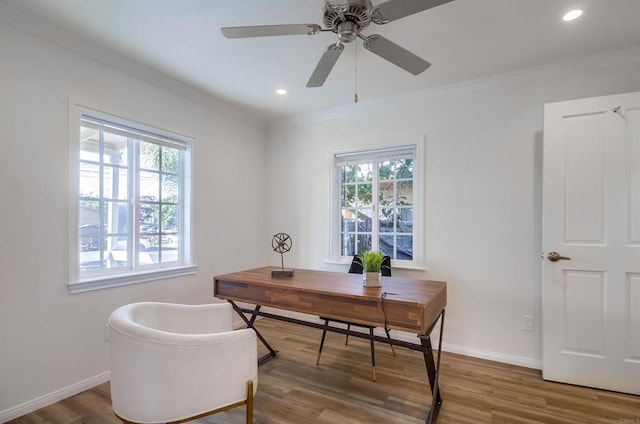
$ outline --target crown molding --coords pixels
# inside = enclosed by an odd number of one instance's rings
[[[549,79],[616,66],[640,63],[640,48],[624,50],[506,73],[498,74],[487,77],[423,90],[401,95],[329,109],[324,111],[280,118],[266,112],[248,108],[206,93],[191,85],[117,53],[112,50],[83,38],[72,32],[50,24],[0,1],[0,21],[8,25],[88,58],[193,101],[198,104],[238,121],[261,128],[284,128],[296,125],[323,122],[423,101],[427,99],[453,95]]]
[[[624,65],[640,63],[640,48],[621,50],[593,56],[550,64],[507,73],[496,74],[488,77],[427,89],[406,94],[335,108],[320,112],[293,116],[271,121],[267,124],[270,129],[283,128],[296,125],[318,123],[401,106],[439,97],[455,95],[544,80],[558,78],[569,75]]]
[[[191,85],[129,58],[99,44],[85,39],[73,32],[48,23],[38,18],[21,11],[0,1],[0,22],[93,60],[180,96],[192,101],[226,116],[250,125],[265,128],[268,120],[271,116],[252,110],[247,110],[230,101],[224,100],[208,94]]]

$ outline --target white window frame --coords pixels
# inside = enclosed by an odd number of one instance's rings
[[[77,293],[162,279],[194,274],[197,268],[193,263],[192,248],[192,197],[191,158],[193,154],[194,139],[192,138],[96,110],[71,101],[69,111],[69,132],[70,136],[69,163],[69,224],[68,243],[69,273],[68,286],[71,293]],[[178,236],[180,241],[180,248],[177,262],[161,263],[141,265],[134,265],[136,261],[130,261],[131,266],[124,268],[106,269],[93,273],[81,273],[79,261],[79,219],[80,135],[81,122],[84,115],[144,133],[153,134],[173,140],[187,147],[181,163],[181,185],[179,202],[181,209],[179,215],[181,232]],[[134,191],[128,195],[136,202],[137,196]]]
[[[425,266],[424,241],[425,226],[424,213],[425,171],[425,138],[419,138],[395,143],[334,151],[331,155],[331,217],[330,262],[345,264],[350,263],[353,258],[349,256],[343,256],[341,250],[341,182],[338,164],[344,156],[360,156],[375,155],[376,153],[400,151],[410,147],[415,149],[413,181],[413,260],[392,260],[392,266],[397,268],[416,269],[423,270]],[[379,209],[376,183],[373,194],[375,215]],[[379,235],[377,225],[372,225],[372,239],[377,241]]]

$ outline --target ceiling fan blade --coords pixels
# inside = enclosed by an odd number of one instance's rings
[[[307,84],[307,87],[321,87],[325,81],[344,49],[344,45],[340,43],[328,46],[316,67]]]
[[[453,1],[454,0],[390,0],[379,5],[372,10],[372,20],[377,24],[383,24],[394,21],[401,18]]]
[[[227,38],[241,38],[256,37],[273,36],[296,35],[313,35],[321,31],[321,27],[316,24],[286,24],[284,25],[243,26],[241,27],[225,27],[221,28],[222,34]]]
[[[414,75],[418,75],[432,65],[423,59],[400,46],[379,35],[375,34],[366,38],[364,42],[364,47],[368,50],[407,71]]]

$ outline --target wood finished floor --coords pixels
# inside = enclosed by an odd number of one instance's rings
[[[343,334],[328,333],[320,366],[315,366],[320,330],[264,319],[257,323],[258,328],[279,352],[278,357],[262,365],[259,370],[259,384],[255,401],[254,424],[355,424],[424,423],[430,398],[423,358],[420,353],[396,347],[397,357],[393,357],[388,345],[376,344],[377,382],[372,382],[368,342],[353,337],[345,347]],[[438,420],[440,424],[490,423],[511,424],[574,424],[583,423],[640,424],[640,397],[543,381],[539,371],[452,354],[443,353],[440,381],[444,401]],[[62,424],[119,423],[111,411],[108,382],[92,389],[12,421],[13,424],[57,423]],[[200,424],[244,424],[244,407],[240,407],[195,421]]]

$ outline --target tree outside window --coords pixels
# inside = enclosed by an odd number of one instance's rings
[[[183,218],[185,213],[184,196],[185,191],[184,168],[188,147],[187,143],[126,125],[83,114],[80,120],[79,183],[78,202],[78,259],[80,280],[107,273],[129,272],[148,267],[170,264],[182,264],[190,262],[185,256],[183,242],[186,229]]]
[[[340,224],[339,245],[340,256],[349,257],[367,250],[379,250],[393,259],[412,261],[414,257],[414,225],[415,155],[415,148],[403,148],[336,155],[335,160],[339,186],[339,220]]]

